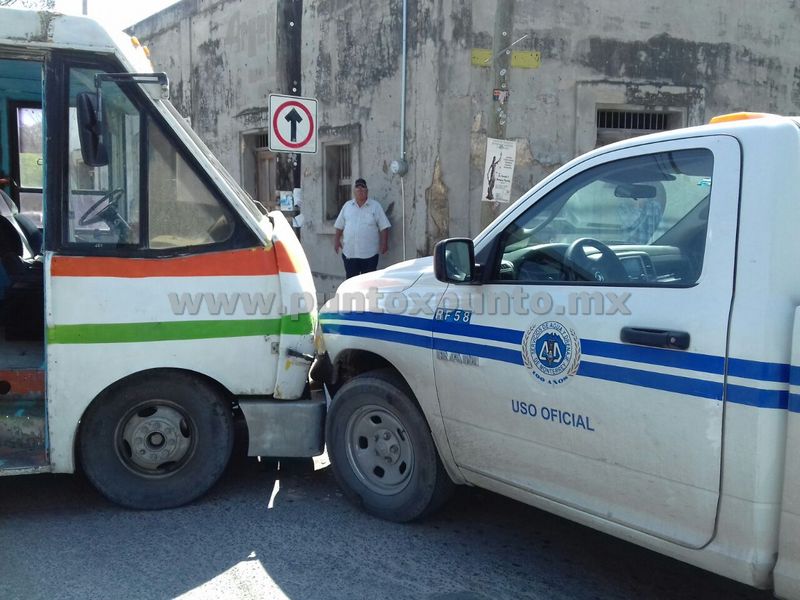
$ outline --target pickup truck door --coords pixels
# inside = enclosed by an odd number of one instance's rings
[[[476,256],[484,271],[482,285],[450,284],[434,320],[435,380],[446,431],[457,464],[473,483],[526,498],[533,503],[551,501],[691,547],[701,547],[713,537],[720,484],[724,370],[728,323],[733,287],[740,162],[739,143],[727,136],[709,136],[640,145],[596,155],[565,171],[527,197],[476,244]]]

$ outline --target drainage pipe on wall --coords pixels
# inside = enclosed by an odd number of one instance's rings
[[[406,103],[407,81],[407,18],[408,0],[403,0],[402,41],[401,93],[400,122],[400,158],[397,171],[401,177],[401,194],[402,208],[401,212],[402,224],[402,246],[403,260],[406,260],[406,237],[405,198],[403,177],[407,169],[405,158],[405,125]]]
[[[402,47],[401,96],[400,131],[400,159],[405,160],[405,123],[406,101],[407,75],[407,16],[408,0],[403,0]]]

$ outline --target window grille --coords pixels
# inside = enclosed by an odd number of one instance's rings
[[[619,129],[643,131],[664,131],[668,129],[668,113],[660,112],[626,111],[620,110],[597,109],[597,129]]]
[[[683,120],[680,113],[672,111],[643,111],[603,108],[596,110],[596,147],[642,135],[674,129],[681,126]]]
[[[352,148],[350,144],[327,145],[325,149],[326,195],[326,220],[335,220],[341,208],[352,196],[352,170],[351,166]]]

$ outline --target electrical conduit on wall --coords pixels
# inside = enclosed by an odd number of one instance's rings
[[[400,126],[400,160],[405,162],[405,123],[406,103],[407,81],[407,18],[408,0],[403,0],[402,64],[401,81],[401,103]],[[405,199],[403,173],[401,173],[401,210],[402,226],[401,230],[402,238],[402,260],[405,261],[407,256],[406,251],[406,228],[405,207],[406,203]]]

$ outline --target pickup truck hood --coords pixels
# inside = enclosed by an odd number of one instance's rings
[[[351,278],[342,283],[337,291],[338,294],[349,293],[366,293],[373,289],[385,292],[401,292],[411,287],[423,274],[433,274],[433,257],[423,257],[425,258],[414,259],[395,264],[380,270]]]

